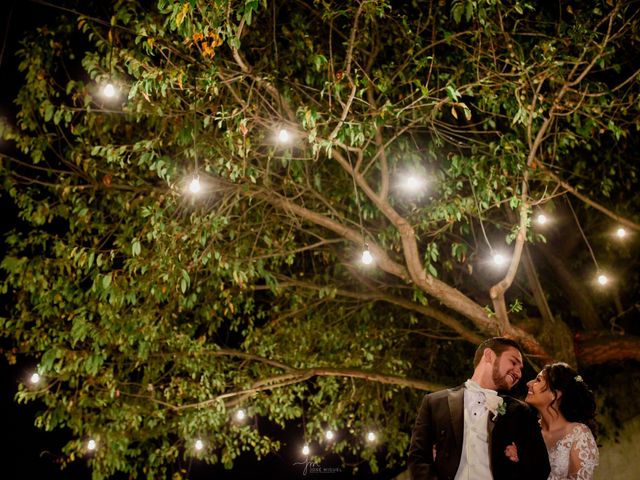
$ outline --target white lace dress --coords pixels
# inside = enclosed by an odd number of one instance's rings
[[[567,434],[548,450],[551,470],[548,480],[589,480],[593,479],[593,473],[595,468],[598,464],[599,454],[596,442],[590,429],[585,425],[580,423],[576,423],[568,434]],[[573,467],[570,472],[570,460],[572,460]]]

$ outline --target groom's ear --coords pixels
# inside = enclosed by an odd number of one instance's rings
[[[483,354],[483,360],[489,362],[489,363],[493,363],[496,357],[496,353],[491,349],[489,348],[485,348]]]

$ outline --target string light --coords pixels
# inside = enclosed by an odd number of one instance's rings
[[[199,176],[195,174],[189,185],[189,191],[194,194],[198,194],[201,190],[201,186],[199,178]]]
[[[39,383],[41,379],[40,375],[36,372],[37,373],[33,373],[30,378],[30,382],[33,384],[35,384]]]
[[[290,132],[286,129],[283,128],[279,130],[277,135],[277,139],[279,143],[287,143],[291,140],[291,136]]]
[[[105,98],[109,99],[113,99],[116,95],[117,91],[114,85],[110,81],[103,85],[101,93]],[[113,78],[113,48],[114,46],[112,41],[109,50],[109,79],[112,80]],[[112,32],[110,30],[109,34],[110,36]]]
[[[548,222],[548,218],[545,215],[541,213],[536,216],[536,223],[539,225],[544,225]]]
[[[236,411],[235,416],[236,421],[241,422],[246,418],[246,412],[242,409],[238,409],[240,410]]]
[[[367,244],[365,244],[364,247],[361,258],[362,263],[366,265],[370,265],[373,261],[374,259],[369,249]]]
[[[616,231],[616,236],[621,239],[626,237],[627,233],[627,232],[623,227],[619,227]]]
[[[103,96],[109,99],[111,99],[115,97],[117,93],[117,91],[115,87],[112,83],[109,82],[104,85],[101,92]]]
[[[377,436],[375,432],[371,431],[369,431],[366,436],[367,441],[370,443],[372,443],[376,441],[377,440]]]
[[[426,184],[425,180],[419,176],[413,175],[407,175],[403,180],[401,184],[404,190],[410,193],[415,193],[421,190]]]
[[[565,196],[566,201],[570,208],[573,216],[575,220],[580,233],[584,240],[587,246],[597,271],[601,270],[599,269],[598,263],[592,248],[581,226],[575,211],[569,198]],[[609,281],[608,276],[603,273],[597,275],[595,281],[601,286],[605,286]]]
[[[494,253],[492,256],[492,261],[495,266],[498,267],[504,266],[507,261],[507,257],[504,255],[500,253]]]
[[[197,439],[195,442],[194,447],[196,451],[200,451],[203,450],[204,446],[204,444],[202,440],[201,439]]]
[[[87,450],[89,451],[93,451],[97,448],[97,444],[95,440],[94,439],[90,439],[87,443]]]
[[[308,445],[306,444],[305,444],[302,449],[302,453],[304,456],[308,456],[310,453],[310,449]]]
[[[333,431],[332,430],[328,430],[325,432],[325,436],[326,440],[331,441],[334,439],[335,435]]]
[[[191,181],[189,185],[189,190],[192,194],[197,195],[201,190],[201,186],[198,171],[198,161],[196,137],[197,123],[196,110],[194,105],[193,112],[193,127],[191,132],[192,136],[193,144],[194,168],[193,176]]]

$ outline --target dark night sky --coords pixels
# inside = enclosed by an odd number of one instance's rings
[[[13,401],[19,382],[25,382],[37,363],[37,359],[30,359],[19,355],[17,365],[8,365],[4,355],[0,355],[0,432],[5,440],[0,456],[2,467],[1,479],[45,478],[49,480],[90,478],[90,471],[85,461],[80,460],[62,472],[56,462],[61,456],[61,447],[72,437],[69,431],[44,432],[34,426],[35,415],[43,406],[36,403],[20,405]],[[21,79],[17,71],[18,61],[15,54],[23,33],[42,25],[56,16],[55,9],[31,0],[4,0],[0,9],[0,40],[2,44],[0,51],[0,116],[14,118],[15,108],[12,104],[20,85]],[[282,440],[288,444],[276,455],[272,455],[258,463],[252,455],[243,456],[235,462],[236,467],[232,472],[195,462],[185,465],[191,472],[190,478],[194,480],[234,478],[303,478],[303,466],[293,464],[303,460],[299,453],[301,433],[299,428],[293,426],[280,434]],[[361,472],[354,477],[351,467],[341,467],[338,457],[329,455],[321,463],[321,467],[340,467],[343,472],[320,476],[332,480],[342,478],[389,478],[394,475],[390,472],[372,475],[366,466],[361,466]],[[0,257],[4,256],[4,234],[18,225],[15,209],[5,192],[0,191],[0,203],[4,216],[0,224]],[[5,154],[17,155],[12,146],[0,139],[0,151]],[[6,315],[9,297],[0,297],[0,315]],[[13,346],[5,339],[0,339],[0,347],[4,350]],[[64,2],[59,0],[51,0],[55,4]]]

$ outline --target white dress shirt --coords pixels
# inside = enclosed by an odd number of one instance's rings
[[[495,391],[483,389],[475,382],[469,380],[465,382],[464,401],[464,423],[462,452],[455,480],[492,480],[492,475],[490,465],[490,458],[488,432],[488,420],[489,412],[485,404],[486,395],[498,395]]]

